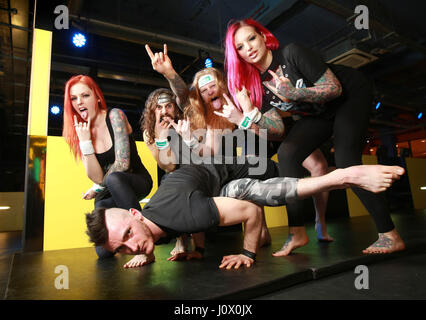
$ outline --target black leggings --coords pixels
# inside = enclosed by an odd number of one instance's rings
[[[111,196],[101,200],[95,201],[95,208],[101,207],[108,208],[113,208],[113,207],[125,209],[134,208],[138,210],[142,210],[139,203],[141,199],[148,195],[152,188],[152,178],[148,175],[142,175],[137,173],[119,172],[114,172],[106,177],[106,186]]]
[[[152,188],[152,180],[150,175],[146,175],[134,173],[122,172],[112,172],[106,179],[106,185],[110,196],[101,200],[95,200],[95,208],[101,207],[106,208],[114,208],[114,207],[126,209],[134,208],[141,211],[139,200],[140,200],[148,195]],[[108,251],[101,246],[96,246],[95,250],[100,259],[108,258],[114,256],[114,253]]]
[[[305,117],[297,121],[278,149],[278,158],[281,177],[298,177],[300,165],[313,151],[319,147],[334,134],[335,161],[337,169],[362,164],[362,152],[365,142],[365,135],[369,122],[369,117],[372,106],[372,89],[370,83],[366,80],[349,90],[350,94],[337,109],[335,117],[331,119],[327,119],[319,117]],[[379,233],[391,231],[394,227],[385,198],[384,193],[376,194],[357,188],[352,188],[371,215],[375,223]],[[301,210],[302,202],[297,200],[296,202],[287,204],[289,226],[303,226],[305,221]]]

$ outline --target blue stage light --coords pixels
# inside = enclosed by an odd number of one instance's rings
[[[376,110],[379,109],[379,108],[381,104],[381,102],[378,102],[376,105]]]
[[[205,68],[211,68],[213,65],[213,63],[211,59],[210,58],[206,58],[205,61]]]
[[[422,113],[421,111],[418,115],[418,119],[421,119],[423,114]]]
[[[59,114],[61,110],[59,106],[54,105],[54,107],[53,105],[50,109],[50,112],[55,115],[58,115]]]
[[[86,45],[86,39],[85,35],[84,35],[80,33],[77,33],[73,35],[73,40],[72,38],[73,43],[75,46],[80,48]]]

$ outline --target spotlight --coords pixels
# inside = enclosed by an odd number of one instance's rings
[[[418,113],[418,114],[417,118],[420,119],[422,118],[423,113],[422,112]]]
[[[210,58],[206,58],[205,61],[205,68],[209,68],[213,67],[213,63],[211,59]]]
[[[61,111],[59,106],[54,105],[54,107],[53,105],[50,109],[50,112],[55,115],[58,115],[60,112]]]
[[[380,108],[381,104],[381,102],[378,102],[376,105],[376,110]]]
[[[75,46],[80,48],[84,46],[85,46],[86,42],[86,36],[80,33],[75,33],[77,34],[74,34],[72,39],[73,43]]]

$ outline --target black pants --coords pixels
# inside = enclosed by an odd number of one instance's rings
[[[124,172],[114,172],[106,177],[106,185],[108,192],[104,199],[99,200],[95,200],[95,208],[101,207],[106,208],[118,208],[127,209],[134,208],[138,210],[142,210],[139,203],[140,200],[148,195],[152,188],[152,179],[150,175]],[[111,257],[115,254],[108,251],[101,246],[97,246],[95,249],[100,259]]]
[[[152,188],[152,178],[148,175],[142,175],[137,173],[119,172],[114,172],[106,177],[106,184],[109,194],[105,198],[95,201],[95,208],[101,207],[108,208],[113,208],[113,207],[125,209],[134,208],[138,210],[142,210],[139,203],[141,199],[148,195]]]
[[[278,158],[281,177],[298,177],[298,173],[301,163],[317,148],[334,134],[335,161],[337,169],[362,164],[362,151],[365,144],[365,135],[369,122],[369,117],[372,106],[372,86],[366,79],[349,90],[346,97],[338,108],[334,118],[316,117],[305,117],[297,121],[278,149]],[[379,233],[391,231],[394,227],[385,198],[384,193],[376,194],[357,188],[352,188],[373,218]],[[304,218],[301,209],[302,202],[298,201],[287,205],[289,226],[304,226]]]

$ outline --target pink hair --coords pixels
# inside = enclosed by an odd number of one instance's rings
[[[79,158],[81,159],[81,151],[79,145],[79,140],[75,130],[74,123],[74,115],[76,115],[79,122],[84,121],[77,112],[73,108],[71,99],[70,95],[70,91],[71,87],[80,82],[86,84],[93,92],[97,101],[100,100],[100,102],[96,104],[96,112],[98,112],[98,108],[102,110],[106,110],[107,108],[105,100],[101,90],[94,80],[90,77],[85,75],[77,75],[69,79],[65,85],[64,104],[63,129],[62,135],[65,139],[69,146],[76,160]]]
[[[233,22],[232,20],[228,26],[225,41],[225,69],[227,73],[228,84],[228,88],[236,104],[240,108],[236,99],[236,92],[242,89],[243,85],[250,93],[250,97],[253,104],[261,111],[262,105],[262,100],[263,92],[258,69],[253,65],[243,60],[239,55],[235,47],[234,40],[234,35],[239,28],[243,26],[252,26],[258,34],[265,35],[266,39],[266,47],[270,50],[276,50],[279,46],[279,42],[272,34],[272,33],[256,21],[250,18],[248,19],[241,20]]]

